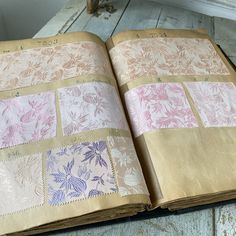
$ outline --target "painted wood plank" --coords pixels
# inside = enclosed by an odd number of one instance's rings
[[[220,207],[219,207],[215,209],[215,220],[216,224],[215,228],[216,236],[231,236],[236,235],[236,204],[232,204]]]
[[[74,22],[68,30],[68,32],[79,31],[87,31],[96,34],[105,41],[106,40],[110,37],[121,16],[129,1],[127,0],[122,0],[116,1],[112,0],[114,1],[109,1],[109,3],[106,1],[101,1],[100,6],[96,13],[92,15],[90,15],[85,12],[83,12],[79,18]]]
[[[86,5],[86,1],[84,0],[69,0],[61,10],[43,27],[34,37],[35,38],[51,36],[56,35],[60,33],[64,33],[68,28],[75,20],[85,9]]]
[[[214,17],[215,35],[214,34],[215,40],[234,40],[235,43],[236,39],[236,21],[226,19],[217,17]]]
[[[163,5],[162,6],[162,10],[160,18],[157,26],[158,28],[187,29],[204,28],[208,30],[208,35],[213,36],[214,29],[213,28],[213,18],[209,16],[198,13],[197,13],[179,8],[171,7]]]
[[[137,29],[154,28],[156,27],[161,10],[161,5],[157,3],[151,1],[135,0],[131,0],[128,6],[120,20],[114,32],[115,33],[131,29]]]
[[[89,236],[93,235],[100,236],[115,236],[119,235],[132,236],[136,235],[145,236],[154,236],[158,235],[165,236],[174,236],[178,235],[187,236],[200,236],[213,235],[212,218],[211,212],[205,210],[201,211],[179,215],[174,215],[166,217],[162,217],[138,221],[129,222],[110,225],[93,228],[72,230],[67,232],[63,232],[55,234],[48,234],[48,236],[52,235],[63,236],[80,236],[78,235]]]
[[[216,43],[220,45],[220,46],[229,58],[230,57],[236,57],[236,40],[229,39],[227,40],[215,40]]]
[[[224,51],[233,63],[236,65],[236,21],[226,19],[215,17],[214,20],[215,33],[214,36],[216,43],[219,44]]]
[[[236,66],[236,56],[230,56],[229,58],[234,65]]]

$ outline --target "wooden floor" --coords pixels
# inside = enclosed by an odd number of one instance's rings
[[[85,8],[86,0],[70,0],[66,6],[43,28],[34,37],[40,37],[54,35],[60,33],[78,31],[87,31],[95,33],[105,40],[115,33],[130,29],[159,28],[206,28],[211,36],[222,48],[230,59],[236,64],[236,22],[220,18],[212,17],[181,9],[169,7],[159,4],[155,1],[137,0],[100,1],[104,4],[94,15],[88,15]],[[203,235],[226,236],[236,235],[236,204],[229,205],[180,215],[175,215],[139,221],[104,226],[80,230],[74,229],[66,232],[54,233],[49,235],[54,235],[75,236],[79,235],[88,236],[94,235],[98,236],[137,235],[178,235],[195,236]]]

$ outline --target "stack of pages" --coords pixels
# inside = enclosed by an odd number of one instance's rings
[[[8,234],[27,235],[134,215],[141,211],[165,208],[173,210],[222,201],[236,198],[236,73],[219,49],[203,30],[181,30],[153,29],[148,30],[121,32],[104,43],[95,35],[83,32],[66,34],[49,38],[14,41],[0,43],[0,235]]]

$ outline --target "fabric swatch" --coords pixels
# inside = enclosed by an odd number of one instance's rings
[[[149,195],[146,185],[145,181],[139,161],[131,138],[119,137],[113,137],[111,136],[107,138],[108,142],[108,145],[112,158],[119,191],[120,196],[125,196],[135,194],[145,194]]]
[[[0,100],[0,148],[8,147],[20,144],[37,141],[54,137],[56,136],[56,128],[57,122],[56,118],[55,97],[55,92],[46,92],[43,93],[31,95],[12,98],[10,99]]]
[[[148,38],[125,41],[120,43],[110,50],[110,54],[115,72],[119,83],[121,85],[142,76],[157,76],[180,75],[224,75],[229,73],[227,68],[208,39],[192,38]]]
[[[97,74],[113,76],[108,57],[104,48],[96,43],[87,41],[83,41],[81,42],[64,44],[60,45],[37,48],[23,50],[4,54],[0,54],[0,91],[39,84],[57,80],[62,80],[77,76],[93,74]]]
[[[5,215],[11,213],[16,212],[40,205],[44,203],[43,183],[42,170],[42,154],[33,154],[33,155],[17,157],[17,159],[4,161],[0,161],[0,215]]]
[[[108,84],[100,82],[92,82],[90,83],[86,83],[80,84],[76,86],[58,89],[60,106],[60,110],[62,119],[63,133],[65,135],[69,135],[78,133],[84,131],[89,130],[93,130],[101,128],[107,128],[128,129],[127,123],[124,114],[119,98],[116,91],[114,87]]]
[[[233,83],[229,82],[187,82],[184,83],[188,90],[199,112],[202,122],[205,127],[217,127],[232,126],[236,126],[236,88]]]
[[[115,181],[112,170],[112,168],[107,149],[106,141],[98,141],[94,142],[86,142],[52,150],[47,151],[47,169],[49,204],[52,205],[56,205],[77,200],[115,192],[117,191]]]
[[[156,83],[154,84],[148,84],[137,87],[128,91],[125,95],[125,99],[126,105],[133,130],[135,137],[139,136],[145,132],[152,131],[157,129],[166,128],[190,128],[197,127],[198,125],[193,113],[189,104],[183,88],[180,83]]]

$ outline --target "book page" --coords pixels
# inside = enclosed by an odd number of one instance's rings
[[[37,233],[62,227],[95,222],[135,214],[149,204],[149,195],[121,103],[115,80],[104,43],[97,36],[87,33],[72,33],[43,39],[25,40],[0,43],[0,181],[0,234],[19,232],[37,228]],[[113,216],[109,217],[110,209],[114,209]]]
[[[171,209],[181,208],[235,198],[236,182],[236,88],[236,73],[221,52],[203,30],[180,30],[150,29],[150,30],[122,32],[108,40],[107,45],[122,96],[125,103],[136,145],[149,189],[153,207],[167,207]]]

